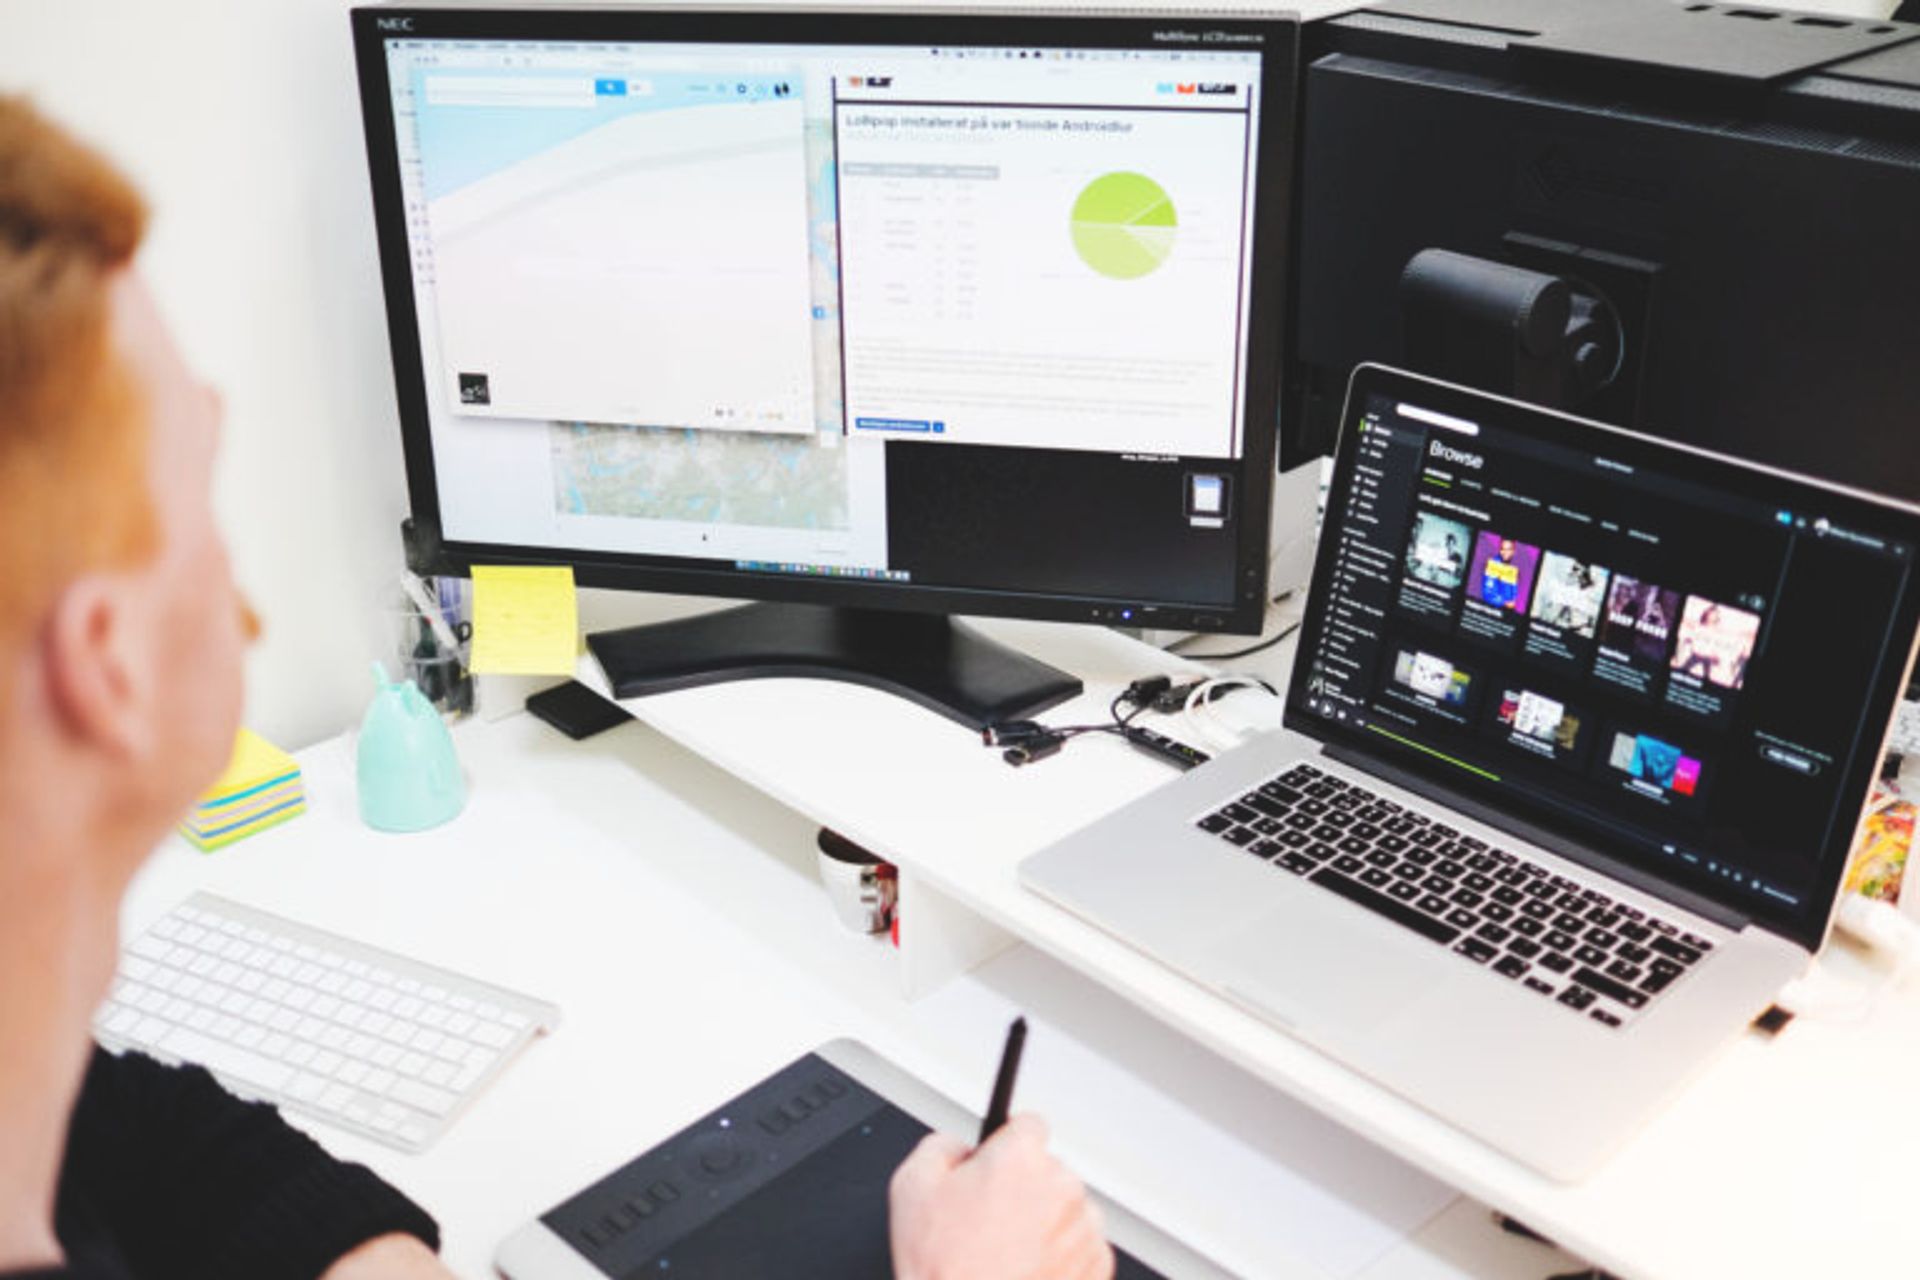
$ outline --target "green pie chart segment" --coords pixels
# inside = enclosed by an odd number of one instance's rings
[[[1071,233],[1076,252],[1090,269],[1113,280],[1132,280],[1151,274],[1171,256],[1177,233],[1176,211],[1171,197],[1157,182],[1141,174],[1123,171],[1104,174],[1088,184],[1076,199],[1071,212]]]

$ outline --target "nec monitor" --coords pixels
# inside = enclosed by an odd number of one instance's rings
[[[1297,26],[1278,20],[848,12],[363,8],[353,18],[418,562],[456,573],[475,563],[568,563],[583,585],[721,596],[824,608],[739,611],[727,622],[594,644],[623,695],[744,674],[831,672],[900,690],[969,723],[1059,700],[1077,685],[1006,690],[952,613],[1253,633],[1262,619],[1280,358]]]

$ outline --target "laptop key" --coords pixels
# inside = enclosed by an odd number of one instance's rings
[[[1312,859],[1296,852],[1286,852],[1276,861],[1276,865],[1282,866],[1296,874],[1304,875],[1316,869],[1320,865]]]
[[[1401,901],[1412,901],[1420,895],[1417,887],[1404,881],[1397,881],[1388,885],[1387,890],[1389,895]]]
[[[1260,820],[1254,824],[1255,829],[1263,835],[1274,836],[1286,830],[1278,820],[1269,817]]]
[[[1530,965],[1523,959],[1512,955],[1508,955],[1501,958],[1492,965],[1493,970],[1509,978],[1517,979],[1523,977],[1529,971]]]
[[[1573,967],[1573,961],[1565,955],[1557,951],[1543,951],[1537,961],[1542,967],[1557,973],[1565,973]]]
[[[1318,842],[1310,842],[1302,847],[1302,852],[1318,861],[1323,862],[1336,857],[1336,850],[1331,846]]]
[[[1362,855],[1363,860],[1373,866],[1384,869],[1394,866],[1398,860],[1391,854],[1375,850]],[[1350,849],[1349,852],[1359,853],[1359,849]]]
[[[1493,944],[1499,944],[1511,937],[1511,931],[1501,925],[1491,922],[1487,922],[1480,925],[1475,931],[1475,936]]]
[[[1430,892],[1438,894],[1449,894],[1457,887],[1453,881],[1445,877],[1434,874],[1428,876],[1422,885]]]
[[[1459,934],[1458,930],[1407,905],[1372,890],[1348,877],[1323,867],[1311,877],[1313,883],[1324,887],[1354,903],[1371,910],[1428,938],[1444,945],[1452,942]]]
[[[1253,843],[1259,838],[1256,832],[1250,828],[1237,826],[1220,833],[1222,838],[1236,845],[1244,847]]]
[[[1622,1020],[1604,1008],[1596,1008],[1589,1011],[1589,1015],[1592,1019],[1610,1027],[1620,1027]]]
[[[1537,899],[1529,899],[1521,904],[1521,910],[1528,916],[1537,920],[1544,920],[1552,915],[1551,907]]]
[[[1512,908],[1496,901],[1484,904],[1480,909],[1482,915],[1487,919],[1500,923],[1505,923],[1513,918]]]
[[[1582,933],[1585,927],[1584,922],[1580,917],[1564,912],[1553,919],[1553,924],[1556,929],[1562,932],[1575,935]]]
[[[1629,987],[1589,968],[1584,967],[1573,971],[1572,980],[1627,1007],[1636,1009],[1644,1006],[1648,999],[1647,994]]]
[[[1497,953],[1495,948],[1476,938],[1468,937],[1460,940],[1453,949],[1456,954],[1464,955],[1478,963],[1485,963],[1493,958]]]
[[[1701,958],[1700,952],[1677,941],[1670,937],[1662,935],[1654,937],[1649,944],[1652,949],[1684,965],[1691,965]]]
[[[1506,944],[1508,952],[1529,960],[1540,955],[1543,949],[1539,943],[1522,936],[1514,936]]]
[[[1288,806],[1256,791],[1242,797],[1242,804],[1272,818],[1280,818],[1286,816],[1290,811]]]
[[[1428,894],[1418,900],[1417,907],[1431,915],[1440,915],[1448,910],[1448,904],[1446,900],[1433,894]]]
[[[1575,948],[1573,952],[1575,959],[1584,965],[1592,966],[1605,964],[1608,959],[1607,953],[1593,946],[1584,944]]]
[[[1342,854],[1334,858],[1332,865],[1335,869],[1344,873],[1357,874],[1366,868],[1360,859],[1349,854]]]
[[[1259,840],[1247,847],[1250,853],[1263,858],[1271,858],[1282,851],[1283,847],[1272,840]]]
[[[1383,887],[1391,882],[1392,878],[1386,873],[1376,868],[1369,867],[1361,872],[1360,878],[1363,884],[1375,887]]]
[[[1643,965],[1651,958],[1652,952],[1647,948],[1636,945],[1630,942],[1622,942],[1615,950],[1615,955],[1631,964]]]
[[[1304,849],[1310,847],[1313,843],[1310,836],[1306,833],[1298,830],[1283,830],[1276,838],[1277,842],[1284,847],[1295,849]]]
[[[1577,1010],[1583,1010],[1593,1003],[1596,998],[1595,994],[1579,986],[1569,986],[1561,992],[1557,998],[1559,1002]]]
[[[1262,785],[1258,790],[1265,795],[1283,804],[1291,806],[1305,799],[1301,793],[1288,787],[1277,781],[1271,781]]]
[[[1529,976],[1523,978],[1523,985],[1529,989],[1541,994],[1551,995],[1555,990],[1554,984],[1537,977]]]
[[[1212,813],[1200,819],[1197,825],[1203,830],[1213,834],[1217,834],[1228,829],[1233,825],[1231,819],[1220,813]]]
[[[1626,983],[1635,983],[1642,976],[1643,972],[1639,967],[1624,960],[1616,959],[1605,968],[1607,975]]]
[[[1512,922],[1512,926],[1516,933],[1530,938],[1537,937],[1544,932],[1545,926],[1538,920],[1526,915],[1522,915],[1515,918]]]
[[[1478,918],[1472,912],[1457,908],[1452,908],[1445,918],[1451,924],[1461,929],[1469,929],[1475,927],[1479,922]]]
[[[1558,930],[1549,930],[1544,936],[1543,940],[1547,946],[1551,947],[1558,951],[1568,951],[1574,946],[1576,941],[1572,936]]]
[[[1258,820],[1261,815],[1244,805],[1236,802],[1225,806],[1221,811],[1235,822],[1243,824],[1250,824]]]

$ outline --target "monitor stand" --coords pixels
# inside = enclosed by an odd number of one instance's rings
[[[594,634],[587,639],[615,697],[622,699],[734,680],[771,677],[810,677],[845,681],[893,693],[972,729],[1033,715],[1076,696],[1084,690],[1080,679],[1025,655],[944,615],[789,604],[757,603],[690,618]]]

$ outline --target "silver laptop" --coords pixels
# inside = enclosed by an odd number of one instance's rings
[[[1587,1174],[1772,1000],[1822,943],[1892,712],[1911,672],[1920,610],[1920,510],[1373,365],[1354,373],[1282,729],[1218,758],[1025,861],[1024,884],[1546,1175],[1567,1181]]]

